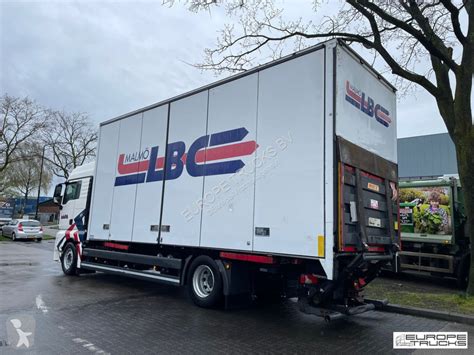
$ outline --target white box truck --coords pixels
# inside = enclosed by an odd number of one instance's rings
[[[64,273],[69,275],[88,270],[107,272],[188,287],[191,299],[199,306],[210,307],[235,295],[258,296],[271,290],[289,297],[299,297],[302,310],[326,316],[359,313],[372,308],[363,302],[361,291],[377,274],[381,266],[392,258],[399,248],[397,194],[396,101],[395,89],[347,46],[335,39],[187,93],[101,123],[96,163],[76,168],[66,183],[56,187],[55,200],[62,205],[60,231],[56,236],[55,259],[61,261]]]

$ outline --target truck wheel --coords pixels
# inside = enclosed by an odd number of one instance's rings
[[[61,257],[61,263],[62,269],[64,274],[69,275],[76,275],[77,273],[77,252],[74,244],[72,243],[67,243]]]
[[[206,308],[210,308],[215,306],[222,300],[222,278],[214,260],[207,256],[203,255],[196,258],[192,263],[190,267],[187,285],[188,285],[188,292],[193,302],[198,306]]]
[[[468,254],[463,256],[459,264],[456,276],[456,280],[457,286],[463,290],[467,288],[469,276],[470,260],[470,255]]]

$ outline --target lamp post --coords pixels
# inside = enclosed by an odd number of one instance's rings
[[[38,216],[39,204],[40,195],[42,180],[43,168],[46,145],[44,145],[42,150],[41,163],[39,179],[38,191],[36,203],[35,219],[38,220]]]

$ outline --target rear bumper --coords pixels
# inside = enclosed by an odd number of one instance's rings
[[[42,238],[43,236],[43,232],[34,232],[36,233],[29,232],[25,232],[17,231],[19,232],[15,233],[16,239],[33,239]]]

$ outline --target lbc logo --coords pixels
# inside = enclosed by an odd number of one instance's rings
[[[179,141],[167,144],[165,156],[159,157],[159,146],[155,146],[142,152],[130,154],[120,154],[118,161],[118,175],[115,180],[115,186],[119,186],[149,182],[177,179],[181,176],[185,167],[188,174],[193,177],[217,175],[234,173],[244,167],[244,162],[239,159],[220,161],[226,159],[240,157],[252,154],[259,147],[254,140],[242,142],[249,132],[245,127],[235,129],[198,137],[190,146],[187,152],[185,142]]]

